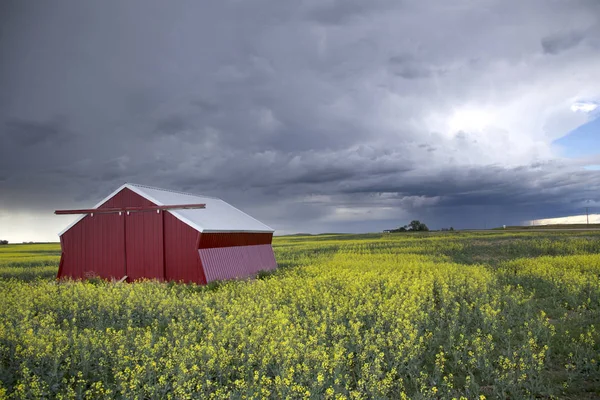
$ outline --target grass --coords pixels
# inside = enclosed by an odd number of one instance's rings
[[[388,398],[436,399],[441,398],[600,398],[600,232],[520,232],[490,231],[478,233],[459,232],[441,233],[288,236],[273,239],[279,267],[275,273],[261,273],[257,280],[217,282],[205,287],[153,282],[117,284],[100,281],[56,283],[55,278],[60,250],[57,244],[0,246],[0,398],[310,398],[355,399]]]

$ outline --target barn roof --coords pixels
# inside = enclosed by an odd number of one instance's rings
[[[93,207],[99,207],[122,190],[126,188],[145,198],[158,206],[202,203],[206,204],[206,209],[191,209],[169,210],[172,215],[200,232],[274,232],[273,229],[238,209],[218,198],[198,195],[152,187],[138,184],[126,183],[120,187]],[[83,214],[59,234],[59,237],[84,217]]]

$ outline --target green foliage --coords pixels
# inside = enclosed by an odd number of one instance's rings
[[[269,278],[273,273],[273,271],[265,270],[260,270],[257,275],[257,279],[261,279],[261,280]]]
[[[437,399],[442,398],[580,398],[600,390],[600,236],[595,233],[525,233],[489,232],[479,234],[458,232],[403,235],[388,234],[295,236],[275,238],[274,245],[280,269],[253,280],[216,282],[206,287],[168,283],[57,282],[38,268],[57,269],[58,245],[27,246],[0,252],[0,398],[225,398],[320,398],[343,399],[393,398]],[[11,269],[43,275],[32,280],[22,272],[6,276],[2,271]]]
[[[423,223],[417,220],[413,220],[407,225],[402,226],[396,229],[386,230],[385,232],[391,233],[410,232],[424,232],[429,231],[429,228]]]
[[[412,220],[408,226],[409,230],[414,231],[429,231],[428,227],[423,223],[417,220]]]

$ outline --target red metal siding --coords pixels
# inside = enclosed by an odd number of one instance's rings
[[[133,281],[141,279],[155,279],[164,280],[163,253],[163,239],[162,212],[149,211],[143,212],[122,213],[125,215],[126,266],[128,281]]]
[[[277,266],[271,245],[273,233],[226,232],[228,233],[201,233],[199,239],[199,254],[207,282],[216,280],[240,278],[254,276],[259,270],[272,270]]]
[[[141,196],[127,188],[125,188],[119,192],[100,206],[97,208],[111,208],[134,207],[142,207],[157,206],[145,198]]]
[[[61,240],[63,256],[61,260],[62,266],[57,277],[68,277],[79,279],[92,275],[96,275],[106,279],[116,278],[120,279],[125,273],[125,245],[123,225],[125,216],[116,214],[104,214],[102,215],[86,216],[61,236]]]
[[[272,233],[259,233],[237,232],[226,232],[221,233],[201,233],[199,249],[208,248],[213,248],[237,246],[250,246],[266,244],[272,244]]]
[[[205,285],[206,281],[197,250],[199,232],[181,221],[168,212],[164,212],[164,241],[166,273],[166,279],[175,281],[192,282]]]
[[[61,236],[62,254],[61,260],[62,266],[57,277],[68,277],[79,279],[94,275],[107,279],[119,279],[130,272],[126,267],[126,249],[125,226],[129,223],[132,231],[128,230],[127,251],[135,255],[143,255],[137,260],[127,257],[132,265],[132,273],[134,278],[144,277],[160,279],[164,277],[162,266],[162,255],[156,255],[156,240],[153,236],[157,232],[148,232],[149,238],[139,232],[145,232],[146,220],[148,216],[141,216],[135,215],[147,213],[132,213],[129,215],[116,213],[87,215]],[[153,206],[154,204],[130,190],[125,188],[103,204],[99,208],[125,207],[132,206]],[[156,265],[146,262],[157,258],[161,261],[160,275],[156,275]],[[162,252],[162,243],[158,249]]]
[[[267,244],[261,245],[212,248],[198,250],[204,270],[207,282],[218,280],[240,278],[254,276],[261,270],[274,270],[277,266],[271,245]]]

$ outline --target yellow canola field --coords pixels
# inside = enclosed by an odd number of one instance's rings
[[[121,398],[125,399],[244,398],[416,399],[551,398],[592,398],[600,393],[600,235],[592,233],[499,233],[477,234],[425,234],[292,236],[275,239],[274,247],[280,268],[274,274],[261,274],[259,279],[216,283],[203,287],[170,283],[149,282],[118,284],[97,281],[57,283],[53,280],[60,252],[57,245],[19,246],[0,251],[0,398]]]

